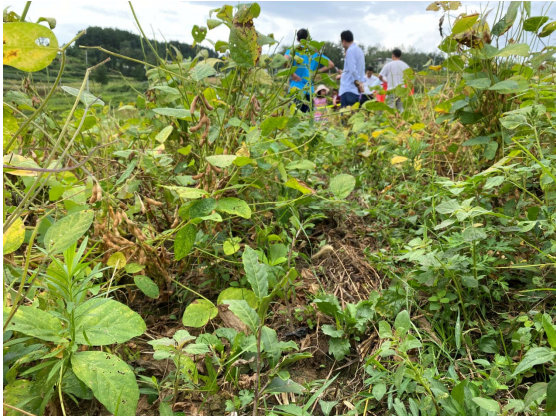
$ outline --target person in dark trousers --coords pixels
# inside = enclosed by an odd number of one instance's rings
[[[295,47],[293,53],[289,48],[285,54],[285,58],[292,61],[291,64],[297,67],[296,71],[291,76],[288,92],[295,88],[303,91],[305,98],[302,100],[296,99],[295,101],[299,110],[304,113],[311,110],[311,94],[314,92],[311,80],[311,73],[317,70],[320,72],[328,71],[334,68],[334,63],[327,57],[318,53],[311,54],[310,56],[304,45],[301,43]],[[299,43],[303,40],[308,40],[309,34],[306,29],[300,29],[297,33],[297,39]],[[328,61],[328,65],[324,65],[318,61],[319,56]],[[296,61],[301,58],[300,62]]]
[[[340,76],[340,89],[339,91],[342,108],[353,105],[360,100],[360,95],[364,92],[363,84],[365,80],[365,63],[364,54],[360,47],[354,43],[354,38],[352,32],[348,30],[341,33],[341,42],[345,52],[344,68]]]

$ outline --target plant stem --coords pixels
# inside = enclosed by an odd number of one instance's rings
[[[24,8],[19,20],[20,22],[24,22],[29,9],[31,4],[31,1],[27,1]]]
[[[261,351],[260,344],[261,346],[262,327],[262,323],[258,330],[257,345],[257,354],[256,359],[257,375],[257,379],[255,389],[253,416],[258,416],[258,406],[260,391],[260,361]]]

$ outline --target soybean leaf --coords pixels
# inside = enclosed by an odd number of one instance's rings
[[[174,244],[174,250],[175,260],[178,261],[184,258],[190,252],[194,245],[196,237],[196,229],[193,224],[189,224],[177,232]]]
[[[52,31],[44,26],[35,23],[21,22],[7,23],[3,25],[3,64],[14,67],[25,72],[34,72],[39,71],[47,67],[54,59],[57,55],[58,51],[58,42],[56,37]]]
[[[229,287],[221,292],[217,300],[217,305],[223,304],[227,300],[245,300],[251,307],[255,309],[258,305],[258,301],[256,296],[254,292],[250,290],[243,288]]]
[[[3,255],[9,254],[15,251],[23,244],[25,236],[25,228],[23,222],[20,218],[17,218],[10,227],[3,235]]]
[[[132,338],[143,334],[146,329],[146,325],[141,316],[132,310],[127,306],[115,300],[102,298],[92,298],[81,305],[75,310],[76,322],[76,341],[81,344],[93,345],[95,346],[126,342]]]
[[[98,351],[85,351],[73,354],[71,360],[72,368],[76,376],[88,386],[92,390],[94,395],[106,408],[110,412],[116,416],[135,416],[139,396],[139,389],[133,372],[129,366],[117,356]]]
[[[212,156],[207,156],[206,159],[211,165],[221,168],[225,168],[231,166],[237,157],[236,155],[214,155]]]
[[[147,296],[154,299],[159,296],[159,286],[148,277],[143,275],[138,275],[134,277],[134,282],[137,287]]]
[[[186,309],[182,318],[182,322],[185,327],[192,327],[197,328],[205,326],[208,322],[218,314],[218,310],[213,303],[205,299],[197,299],[188,305]]]
[[[354,177],[350,175],[346,174],[341,174],[334,177],[330,182],[329,188],[332,193],[336,198],[340,199],[344,199],[348,197],[355,187],[356,182]]]
[[[69,215],[54,223],[47,231],[44,238],[45,247],[50,254],[57,254],[64,251],[80,239],[90,227],[94,218],[94,211],[81,211]]]
[[[176,186],[163,186],[163,187],[176,192],[180,198],[191,199],[197,199],[209,193],[201,189],[184,187]]]
[[[250,219],[252,211],[247,203],[243,200],[238,198],[232,197],[224,198],[217,201],[216,210],[224,212],[230,214],[239,216],[243,218]]]
[[[494,400],[488,398],[480,397],[472,397],[473,401],[480,407],[490,412],[494,412],[498,413],[500,410],[499,403]]]

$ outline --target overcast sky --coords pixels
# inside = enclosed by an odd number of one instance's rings
[[[386,2],[368,1],[361,2],[341,1],[328,2],[320,1],[260,1],[261,15],[255,21],[256,29],[265,34],[273,33],[276,39],[288,44],[292,43],[296,29],[308,27],[314,40],[338,41],[340,32],[349,28],[354,34],[356,42],[368,45],[380,44],[388,48],[404,46],[412,46],[421,51],[428,52],[435,51],[441,39],[438,28],[438,22],[443,13],[424,10],[431,1],[390,1]],[[36,21],[40,16],[57,18],[57,26],[54,31],[61,44],[68,42],[78,31],[90,26],[117,28],[139,33],[127,1],[115,0],[110,2],[54,1],[42,2],[34,1],[28,13],[28,20]],[[177,40],[192,44],[191,29],[193,25],[205,26],[210,10],[225,4],[237,4],[237,2],[209,1],[199,1],[183,2],[162,0],[156,1],[134,1],[133,5],[141,25],[149,37],[154,36],[159,40]],[[484,9],[493,9],[489,17],[492,24],[499,2],[462,1],[462,8],[450,14],[454,18],[462,12],[468,13]],[[223,25],[209,32],[207,38],[215,41],[228,39],[229,30]],[[532,2],[532,16],[538,16],[550,6],[546,1]],[[25,1],[4,1],[4,6],[11,4],[10,9],[19,14],[23,9]],[[552,20],[556,18],[556,7],[551,7],[548,13]],[[554,44],[554,36],[544,39],[548,44]],[[204,40],[203,45],[211,47],[210,43]],[[447,27],[448,17],[445,22],[445,31]]]

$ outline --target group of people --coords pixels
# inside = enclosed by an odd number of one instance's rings
[[[403,72],[410,67],[401,60],[402,52],[398,49],[392,50],[392,60],[385,65],[377,76],[374,75],[374,67],[365,67],[365,59],[363,51],[354,41],[354,37],[351,31],[347,30],[341,33],[341,42],[345,52],[344,66],[343,70],[339,70],[336,79],[340,81],[340,90],[335,90],[332,99],[334,106],[346,107],[351,106],[358,102],[362,104],[370,100],[374,100],[377,88],[382,85],[386,90],[393,90],[399,85],[404,85]],[[327,97],[330,91],[326,86],[320,85],[314,90],[311,73],[318,72],[327,72],[335,68],[334,63],[327,57],[318,53],[307,54],[301,40],[307,40],[309,35],[307,29],[300,29],[297,33],[297,40],[299,44],[293,50],[289,49],[285,52],[285,57],[288,61],[287,65],[292,65],[297,67],[290,79],[289,92],[299,90],[304,93],[305,99],[296,99],[296,103],[300,111],[307,112],[314,108],[316,120],[321,120],[328,102]],[[392,108],[396,108],[399,112],[403,112],[403,106],[400,98],[392,94],[387,94],[387,104]]]

